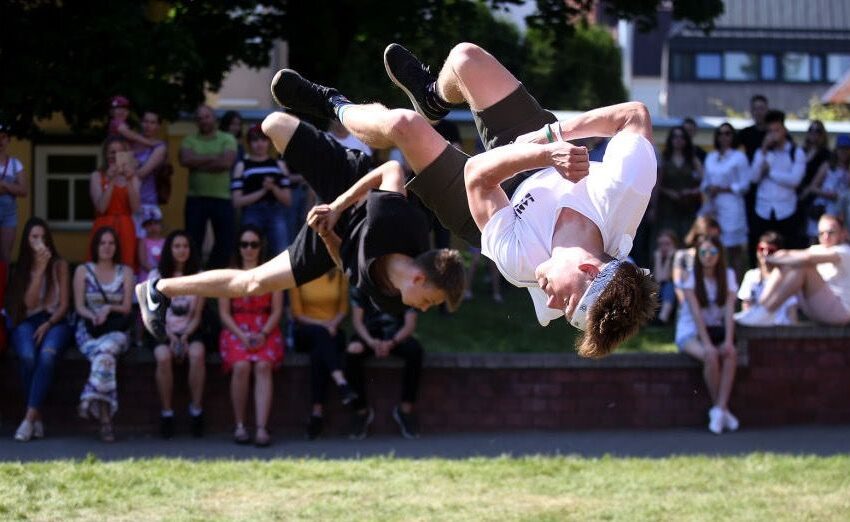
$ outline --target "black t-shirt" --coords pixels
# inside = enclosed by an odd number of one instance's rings
[[[366,201],[356,206],[346,218],[346,228],[340,251],[340,256],[351,287],[356,288],[369,297],[373,305],[382,311],[391,314],[402,314],[408,307],[402,303],[400,294],[386,295],[373,280],[370,270],[375,260],[386,255],[396,253],[414,258],[430,249],[429,226],[423,213],[418,209],[403,195],[395,192],[373,190],[368,193]]]
[[[798,195],[810,184],[820,168],[822,164],[830,159],[830,151],[825,148],[818,150],[806,164],[806,170],[803,178],[797,187],[797,193]]]
[[[382,311],[376,308],[363,292],[353,286],[350,290],[350,296],[352,304],[363,309],[364,314],[363,321],[366,328],[372,336],[384,340],[392,339],[395,334],[403,327],[406,314],[412,310],[412,308],[406,307],[401,313],[393,314]]]
[[[747,157],[749,162],[752,163],[755,152],[762,144],[766,135],[766,130],[760,130],[754,125],[740,131],[737,136],[739,144],[744,146]]]
[[[265,178],[270,177],[274,180],[277,185],[284,188],[289,188],[290,184],[289,179],[281,169],[276,159],[272,158],[262,161],[255,161],[246,157],[243,160],[244,168],[242,176],[231,180],[231,191],[240,190],[246,195],[262,190],[262,186]],[[260,201],[276,202],[277,201],[273,194],[267,193]]]

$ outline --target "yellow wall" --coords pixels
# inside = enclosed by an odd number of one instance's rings
[[[187,170],[179,165],[178,154],[180,144],[186,134],[195,131],[195,126],[191,123],[178,122],[170,125],[163,125],[163,138],[168,142],[169,160],[174,168],[174,174],[172,178],[172,193],[168,204],[161,207],[163,212],[166,232],[183,226],[184,219],[183,214],[185,197],[187,190]],[[18,234],[13,257],[17,257],[20,235],[25,223],[33,213],[34,205],[33,191],[35,186],[33,178],[33,146],[31,142],[23,140],[11,140],[9,153],[20,160],[30,178],[30,192],[27,198],[18,198]],[[77,231],[54,229],[53,234],[57,249],[63,257],[74,263],[87,259],[89,230]]]

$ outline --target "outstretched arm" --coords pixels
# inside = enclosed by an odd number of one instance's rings
[[[652,126],[650,114],[643,103],[633,101],[599,108],[586,112],[572,119],[558,122],[548,125],[536,131],[518,137],[515,142],[524,142],[545,143],[553,141],[547,134],[547,126],[552,136],[557,137],[557,132],[565,140],[572,140],[590,137],[609,137],[623,131],[635,133],[640,135],[652,142]]]

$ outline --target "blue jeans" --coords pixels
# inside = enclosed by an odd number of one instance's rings
[[[207,263],[207,268],[225,268],[229,266],[230,257],[235,246],[235,221],[234,210],[230,199],[192,196],[186,198],[185,211],[185,224],[186,230],[194,243],[193,247],[200,252],[203,246],[207,222],[211,222],[214,235],[214,244]]]
[[[62,353],[67,346],[71,336],[71,329],[66,323],[62,322],[51,327],[43,337],[40,345],[36,346],[33,335],[37,329],[49,319],[50,315],[46,312],[40,312],[26,319],[11,331],[11,341],[19,359],[21,379],[28,408],[40,409],[52,383],[56,359],[60,357]]]
[[[242,226],[250,224],[260,229],[266,239],[269,258],[281,253],[289,246],[290,240],[286,213],[287,207],[277,202],[261,201],[244,208],[242,214]]]

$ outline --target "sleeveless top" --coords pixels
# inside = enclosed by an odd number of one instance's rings
[[[130,206],[129,191],[127,185],[122,186],[117,184],[113,184],[112,193],[106,211],[97,215],[114,216],[129,216],[133,214]],[[101,185],[102,190],[106,190],[106,185],[109,184],[104,171],[100,171]]]

